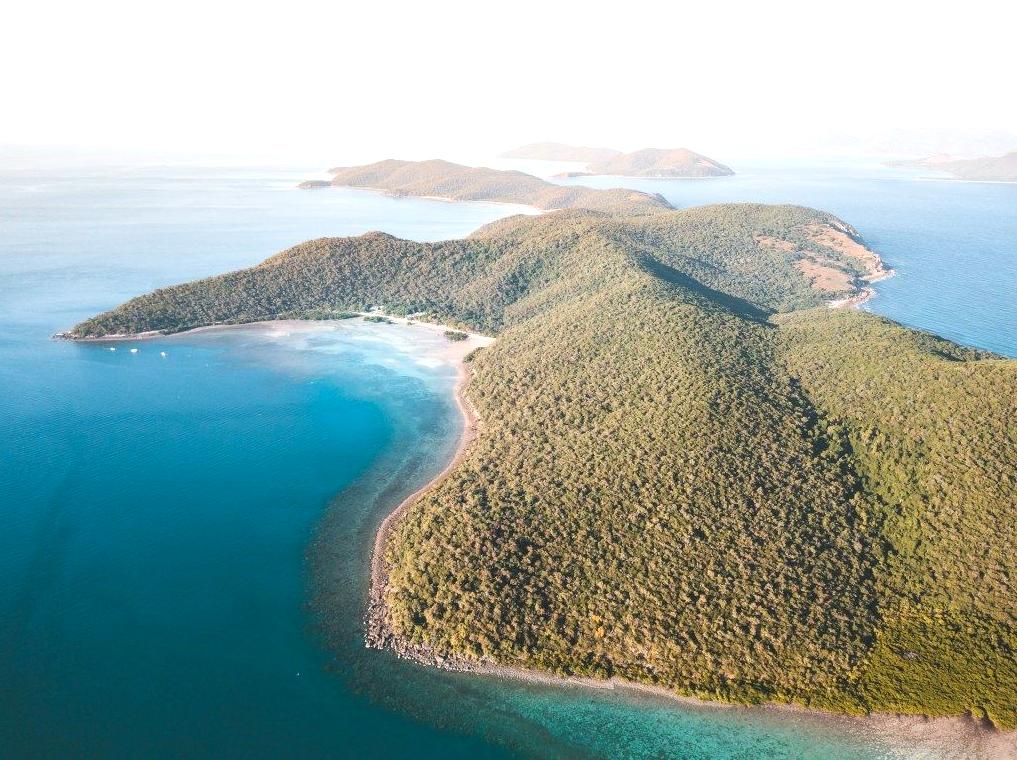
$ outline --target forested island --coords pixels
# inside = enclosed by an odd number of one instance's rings
[[[735,173],[731,168],[703,155],[684,148],[674,149],[654,149],[650,148],[628,153],[600,162],[591,163],[588,169],[589,174],[637,177],[650,177],[671,178],[688,177],[692,178],[730,176]]]
[[[511,172],[442,170],[431,163],[386,162],[335,172],[342,183],[429,195],[507,197],[556,212],[502,219],[461,240],[422,244],[378,233],[305,242],[248,269],[154,291],[75,326],[69,337],[94,338],[284,318],[323,318],[375,308],[496,336],[495,344],[471,356],[467,397],[479,419],[475,439],[447,476],[406,507],[386,538],[368,626],[368,642],[423,661],[468,669],[502,665],[568,676],[616,677],[714,701],[792,703],[839,712],[969,713],[1006,729],[1017,727],[1017,559],[1010,529],[1017,517],[1017,362],[958,345],[858,310],[827,308],[828,301],[856,296],[886,268],[849,225],[827,213],[799,207],[740,204],[676,210],[655,196],[588,190],[578,198],[564,198]]]
[[[956,179],[975,181],[1017,182],[1017,151],[1000,156],[969,159],[957,159],[943,155],[937,155],[915,160],[902,160],[890,162],[889,166],[901,168],[926,169],[949,173]]]
[[[571,177],[591,175],[605,175],[634,177],[689,178],[729,176],[735,174],[731,168],[703,155],[685,148],[671,149],[648,148],[629,153],[608,149],[589,148],[570,146],[557,143],[535,143],[503,153],[502,157],[579,162],[588,164],[586,170],[567,172],[560,176]]]
[[[628,189],[597,190],[581,187],[560,186],[522,172],[465,166],[442,160],[408,161],[390,159],[363,166],[331,168],[332,186],[353,187],[380,190],[394,196],[428,197],[446,200],[512,203],[528,205],[544,211],[576,208],[637,214],[671,207],[661,196]],[[320,187],[318,180],[301,185],[307,188]]]

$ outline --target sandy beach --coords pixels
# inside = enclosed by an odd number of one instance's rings
[[[446,345],[435,359],[459,362],[474,349],[494,343],[494,338],[466,331],[454,326],[430,322],[414,316],[408,317],[389,314],[378,311],[365,312],[350,312],[357,316],[346,319],[304,320],[298,319],[276,320],[262,320],[249,322],[208,325],[173,333],[154,331],[130,334],[111,334],[98,337],[79,337],[64,333],[54,334],[54,339],[85,343],[104,343],[160,339],[175,339],[203,333],[235,330],[256,329],[286,330],[295,332],[319,329],[334,329],[337,325],[365,325],[364,318],[380,318],[389,321],[380,323],[393,325],[444,335],[445,331],[460,332],[469,336],[464,341],[446,341]]]
[[[386,544],[393,528],[409,507],[424,493],[441,483],[462,460],[478,431],[479,417],[465,396],[465,389],[470,377],[466,364],[460,359],[457,379],[454,389],[454,397],[463,422],[462,432],[453,456],[446,466],[428,483],[407,497],[392,511],[382,521],[376,533],[371,558],[371,576],[369,602],[365,617],[365,641],[369,647],[394,649],[402,656],[413,658],[408,651],[401,651],[400,642],[390,629],[384,597],[388,579],[384,558]],[[436,660],[431,664],[444,664]]]

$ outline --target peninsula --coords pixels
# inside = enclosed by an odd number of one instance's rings
[[[949,173],[956,179],[969,181],[1002,182],[1017,182],[1017,151],[1000,156],[969,159],[956,159],[949,156],[938,155],[916,160],[904,160],[891,162],[889,166],[901,168],[927,169]]]
[[[857,296],[885,267],[848,224],[827,213],[795,206],[723,205],[677,210],[652,197],[591,190],[567,204],[520,173],[386,162],[335,172],[337,183],[447,197],[510,198],[556,212],[502,219],[461,240],[419,244],[380,233],[305,242],[248,269],[153,291],[77,325],[69,337],[90,338],[288,318],[325,318],[375,307],[392,314],[426,313],[436,322],[497,338],[470,358],[466,398],[479,419],[473,440],[440,480],[401,509],[380,546],[367,641],[432,664],[471,669],[502,667],[597,679],[618,678],[684,695],[736,703],[789,703],[846,713],[971,714],[1005,730],[1017,727],[1017,559],[1007,527],[1017,522],[1017,364],[857,310],[825,308],[830,299]]]

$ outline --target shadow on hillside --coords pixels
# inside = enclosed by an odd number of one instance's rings
[[[752,321],[764,324],[770,324],[768,320],[770,313],[758,307],[746,300],[709,287],[688,275],[653,258],[647,257],[639,262],[647,272],[668,283],[679,286],[707,299],[739,317]]]

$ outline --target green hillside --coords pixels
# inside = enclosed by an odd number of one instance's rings
[[[1017,727],[1017,565],[1013,550],[1013,525],[1017,510],[1017,361],[994,358],[885,320],[853,312],[829,312],[819,321],[806,312],[778,319],[786,365],[846,442],[881,522],[887,557],[876,580],[882,585],[884,621],[859,673],[859,690],[874,710],[949,713],[964,706],[1005,726]]]
[[[875,266],[851,228],[828,214],[792,206],[729,205],[634,215],[578,210],[500,220],[464,240],[422,244],[376,234],[303,243],[247,270],[156,291],[78,325],[72,334],[85,337],[292,316],[314,318],[376,306],[395,313],[428,312],[436,319],[497,335],[497,343],[474,356],[468,396],[482,420],[479,434],[459,467],[407,510],[387,543],[386,626],[422,658],[456,656],[565,674],[616,675],[715,700],[792,702],[847,712],[872,710],[987,715],[1000,726],[1017,727],[1017,559],[1011,545],[1017,510],[1017,363],[963,348],[862,312],[828,310],[826,299],[858,292]]]
[[[857,260],[815,242],[814,225],[851,230],[828,214],[790,206],[729,205],[624,217],[579,210],[538,217],[514,216],[486,226],[464,240],[418,243],[375,232],[352,238],[324,238],[297,245],[251,268],[155,291],[80,324],[71,332],[76,338],[158,331],[174,332],[211,324],[232,324],[279,318],[324,318],[336,313],[380,307],[392,313],[432,312],[444,319],[493,333],[566,296],[574,287],[599,288],[602,284],[582,275],[587,268],[604,264],[598,257],[575,255],[593,241],[611,241],[659,277],[675,280],[684,278],[716,299],[731,303],[747,298],[744,308],[777,311],[820,305],[830,296],[855,293],[864,270]],[[816,291],[796,264],[816,258],[859,281],[841,293]],[[785,247],[768,245],[770,239],[788,241]]]

